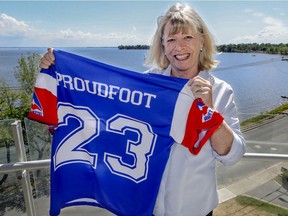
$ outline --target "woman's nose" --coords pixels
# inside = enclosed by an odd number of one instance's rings
[[[175,49],[175,50],[179,52],[180,51],[184,48],[184,44],[182,40],[176,40]]]

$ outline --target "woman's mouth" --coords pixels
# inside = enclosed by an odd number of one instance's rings
[[[175,57],[176,59],[181,61],[185,60],[189,58],[190,54],[184,54],[180,55],[175,55]]]

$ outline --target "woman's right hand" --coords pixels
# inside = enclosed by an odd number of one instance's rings
[[[55,57],[53,53],[53,48],[48,48],[48,52],[44,54],[44,55],[41,59],[39,67],[42,69],[48,69],[50,66],[55,64]]]

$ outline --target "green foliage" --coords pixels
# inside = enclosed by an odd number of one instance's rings
[[[0,88],[1,92],[0,97],[0,119],[18,119],[23,122],[29,110],[30,110],[35,81],[39,70],[40,55],[36,54],[29,54],[26,56],[22,55],[18,61],[18,64],[15,68],[14,74],[19,84],[19,88],[11,88],[5,80],[0,80]],[[19,211],[25,211],[25,206],[23,200],[23,193],[21,188],[19,188],[19,183],[15,177],[15,174],[9,174],[0,175],[0,192],[2,199],[0,197],[0,215],[4,214],[6,208],[13,208]],[[30,130],[29,143],[29,150],[34,154],[36,159],[42,159],[50,153],[50,143],[51,137],[44,125],[40,125],[33,127],[25,128],[23,136],[25,144],[27,146],[27,137],[26,130]],[[3,152],[6,150],[6,160],[8,164],[10,161],[10,148],[14,143],[13,138],[10,131],[11,127],[10,128],[11,120],[9,123],[5,123],[6,121],[2,120],[0,127],[0,147]],[[35,176],[30,175],[33,188],[43,183],[46,189],[49,182],[49,172],[47,178],[47,172],[43,172],[37,171]],[[43,177],[40,183],[35,183],[35,179]],[[46,190],[38,196],[46,195],[50,192]]]
[[[4,119],[19,118],[20,116],[20,114],[17,105],[20,97],[19,92],[14,89],[10,88],[7,82],[3,80],[0,80],[0,93],[1,91],[0,98],[0,119]]]
[[[19,109],[19,117],[22,122],[25,116],[26,117],[31,105],[32,96],[33,94],[35,81],[38,73],[39,73],[39,69],[40,55],[34,53],[32,54],[28,54],[26,58],[23,54],[21,57],[18,61],[18,65],[15,68],[14,74],[20,86],[19,98],[20,102],[18,109]]]
[[[3,154],[4,152],[4,149],[6,149],[6,155],[4,158],[4,154],[2,155],[1,159],[1,163],[5,163],[5,162],[9,163],[11,162],[10,147],[14,145],[14,140],[13,140],[11,124],[14,120],[1,120],[0,123],[0,147],[2,151]],[[3,181],[0,176],[0,187],[4,181]]]
[[[18,65],[15,70],[15,77],[17,78],[20,88],[18,89],[10,87],[8,83],[4,79],[0,80],[0,92],[1,90],[0,99],[0,119],[19,119],[23,121],[24,117],[26,117],[27,113],[30,108],[31,104],[31,99],[33,91],[36,75],[39,70],[38,66],[40,57],[35,54],[31,54],[33,55],[28,55],[27,59],[22,55],[18,61]],[[10,148],[14,143],[10,127],[11,121],[6,121],[2,120],[0,127],[0,148],[5,149],[6,151],[6,162],[10,164]],[[0,185],[5,185],[4,184],[8,178],[8,174],[4,174],[4,176],[1,176]],[[4,190],[5,187],[3,186],[3,193],[7,193]],[[24,139],[26,138],[24,135]]]
[[[26,58],[23,54],[18,61],[18,65],[15,68],[14,74],[19,84],[19,88],[11,88],[5,80],[0,80],[0,92],[1,90],[0,99],[0,119],[18,119],[22,121],[26,117],[27,113],[30,109],[34,86],[37,75],[39,71],[39,67],[38,67],[40,59],[40,55],[36,54],[28,54]]]
[[[286,168],[282,167],[281,172],[282,170],[282,173],[275,177],[275,181],[279,183],[284,188],[287,190],[288,188],[288,170]]]
[[[254,117],[246,120],[242,122],[241,121],[241,126],[243,126],[256,122],[262,121],[267,119],[275,117],[273,116],[279,114],[280,114],[285,111],[288,110],[288,103],[282,105],[281,106],[276,108],[269,112],[264,113],[260,115]]]
[[[264,212],[268,212],[276,215],[287,216],[288,216],[287,210],[285,209],[272,204],[250,197],[240,195],[235,198],[238,203],[244,206],[253,206],[257,208],[258,210],[262,210]]]
[[[276,108],[269,112],[269,114],[279,114],[287,110],[288,110],[288,103],[284,104],[280,105],[282,106]]]
[[[15,68],[14,74],[17,79],[20,86],[23,91],[29,94],[33,94],[34,85],[36,77],[39,71],[39,67],[40,55],[34,53],[29,55],[29,52],[26,58],[23,54],[21,57],[18,61],[18,65]]]
[[[249,43],[245,44],[244,43],[240,44],[225,44],[217,46],[218,53],[219,52],[225,52],[250,53],[259,52],[264,53],[275,54],[288,55],[288,44],[284,44],[282,43],[278,44],[262,43],[261,44],[255,43]],[[148,49],[151,47],[148,45],[119,45],[118,48],[119,50],[125,49],[129,50],[136,49]]]
[[[12,130],[10,126],[12,122],[11,120],[2,120],[4,121],[0,121],[0,147],[4,147],[8,148],[9,146],[13,145],[14,141],[12,135]],[[9,163],[10,161],[8,158],[7,162]]]
[[[220,45],[217,47],[219,52],[230,52],[247,53],[260,52],[264,53],[275,54],[288,55],[288,44],[284,44],[282,43],[278,44],[262,43],[261,44],[255,43],[250,43],[246,44],[234,44]]]
[[[151,47],[148,45],[120,45],[119,44],[118,49],[123,50],[121,49],[132,50],[136,50],[134,49],[140,50],[144,49],[148,49]]]

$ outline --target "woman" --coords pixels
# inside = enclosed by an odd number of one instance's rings
[[[176,216],[199,216],[212,215],[213,210],[218,204],[216,180],[216,159],[226,165],[232,165],[239,161],[245,152],[245,143],[241,133],[232,89],[228,84],[211,75],[208,71],[216,67],[218,62],[213,59],[213,54],[216,54],[216,47],[214,43],[213,38],[207,27],[199,15],[188,5],[176,4],[169,9],[164,16],[159,17],[158,22],[158,27],[154,36],[147,61],[147,65],[157,66],[147,72],[152,73],[159,73],[168,76],[190,79],[189,85],[195,98],[201,98],[206,105],[211,108],[218,111],[224,118],[223,124],[214,132],[210,139],[204,146],[198,155],[192,155],[187,148],[181,145],[173,145],[171,151],[168,163],[164,172],[159,192],[154,210],[154,215]],[[205,132],[201,132],[203,137]]]
[[[213,209],[217,207],[218,203],[216,179],[216,161],[220,161],[225,165],[232,165],[239,161],[245,152],[245,143],[241,133],[232,88],[225,82],[211,75],[208,71],[216,67],[218,62],[213,59],[213,55],[216,54],[216,48],[211,34],[200,16],[191,8],[188,5],[176,4],[169,9],[164,16],[159,17],[158,26],[153,39],[149,55],[146,63],[155,67],[148,71],[150,73],[158,73],[168,76],[190,79],[189,83],[192,92],[195,98],[201,98],[204,103],[210,108],[218,111],[224,118],[222,125],[216,130],[201,150],[198,155],[191,154],[189,150],[182,145],[173,145],[171,150],[169,159],[164,172],[154,211],[154,216],[199,216],[212,215]],[[47,68],[54,63],[54,57],[52,49],[48,49],[48,51],[41,60],[40,68]],[[200,138],[204,136],[205,132],[200,133]]]

